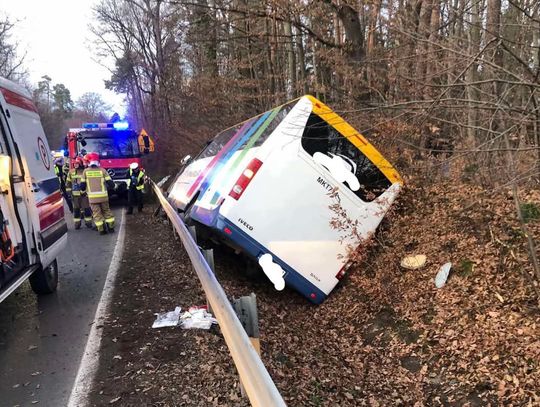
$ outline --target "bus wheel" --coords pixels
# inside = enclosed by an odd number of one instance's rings
[[[262,269],[259,265],[258,262],[247,256],[244,256],[245,265],[244,270],[245,276],[250,279],[254,279],[257,280],[262,279],[266,276],[265,275]]]
[[[58,281],[58,269],[57,260],[55,259],[49,266],[45,268],[41,267],[30,276],[29,280],[32,288],[35,293],[40,295],[45,294],[49,294],[55,292],[57,287]]]

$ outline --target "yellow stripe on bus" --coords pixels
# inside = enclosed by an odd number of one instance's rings
[[[392,183],[403,183],[401,176],[395,169],[382,155],[376,148],[372,145],[358,132],[342,118],[323,103],[311,95],[305,95],[313,103],[313,112],[318,115],[341,134],[345,137],[373,162]]]

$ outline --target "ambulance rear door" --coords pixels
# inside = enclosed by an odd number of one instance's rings
[[[26,230],[33,231],[33,245],[39,254],[39,259],[44,267],[48,266],[57,256],[67,241],[67,227],[64,217],[63,199],[59,187],[59,181],[54,172],[50,149],[35,107],[27,92],[12,84],[12,89],[2,88],[2,92],[7,104],[6,114],[7,124],[14,146],[14,161],[18,161],[23,178],[18,183],[17,200],[20,214],[26,213]],[[36,262],[38,258],[34,258],[31,262]]]

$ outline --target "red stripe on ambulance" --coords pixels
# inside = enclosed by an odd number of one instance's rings
[[[14,106],[37,113],[37,109],[32,100],[8,89],[0,87],[0,91],[3,95],[7,103]]]
[[[39,212],[40,229],[43,230],[59,221],[60,219],[64,218],[64,211],[62,195],[60,191],[57,191],[39,202],[36,205]]]

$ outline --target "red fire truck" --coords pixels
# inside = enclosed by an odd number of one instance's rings
[[[71,163],[76,156],[83,156],[88,152],[95,152],[99,154],[101,167],[105,168],[116,184],[116,193],[120,196],[127,194],[127,185],[129,165],[135,162],[142,166],[141,160],[142,156],[154,151],[154,143],[144,130],[139,133],[130,128],[128,122],[117,122],[113,123],[85,123],[82,128],[70,129],[67,136],[67,145]]]

